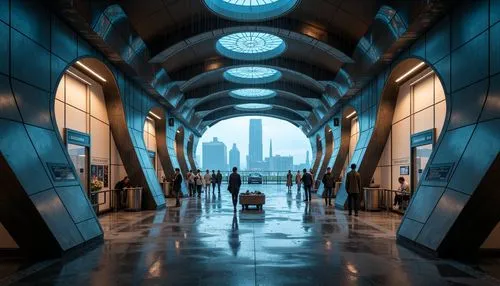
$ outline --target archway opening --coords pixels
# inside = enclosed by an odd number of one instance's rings
[[[115,138],[111,128],[112,121],[124,120],[124,113],[118,88],[113,74],[104,63],[96,59],[90,58],[84,58],[78,60],[63,73],[56,90],[54,102],[54,114],[57,128],[75,169],[78,178],[96,213],[101,213],[109,211],[114,207],[111,203],[113,198],[110,190],[114,189],[114,184],[128,175],[118,150]]]
[[[310,169],[311,144],[301,129],[296,125],[284,120],[265,116],[242,116],[219,121],[204,132],[197,147],[198,161],[203,170],[221,170],[225,176],[231,171],[232,167],[237,167],[240,171],[244,184],[253,182],[267,184],[285,183],[287,173],[289,169],[295,177],[298,170]]]

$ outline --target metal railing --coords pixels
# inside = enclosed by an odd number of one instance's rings
[[[288,172],[288,170],[284,171],[238,171],[238,174],[240,174],[243,184],[246,184],[251,174],[260,174],[262,177],[262,184],[285,184]],[[222,181],[227,183],[229,176],[233,171],[220,171],[223,177]],[[295,178],[297,170],[292,170],[292,183],[295,184]],[[202,170],[202,176],[206,173]],[[211,171],[210,169],[210,174],[212,174]]]
[[[407,208],[411,199],[411,193],[402,192],[397,190],[388,189],[384,188],[373,188],[367,187],[363,189],[363,198],[364,206],[365,210],[378,210],[395,211],[399,213],[403,214]],[[396,195],[401,195],[402,199],[401,208],[396,210],[393,209],[393,203]]]

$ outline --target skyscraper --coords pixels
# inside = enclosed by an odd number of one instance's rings
[[[216,170],[227,170],[227,147],[223,142],[219,142],[217,137],[214,137],[212,142],[203,142],[203,149],[202,153],[203,159],[203,169]]]
[[[231,168],[236,167],[239,169],[240,169],[240,152],[236,146],[236,145],[234,142],[232,148],[229,152],[229,169],[233,169]]]
[[[263,153],[262,130],[262,119],[250,119],[249,136],[249,148],[247,166],[248,169],[257,169],[261,167],[263,158]]]

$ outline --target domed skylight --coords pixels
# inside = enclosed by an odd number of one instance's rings
[[[245,104],[240,104],[235,106],[235,109],[242,111],[264,111],[272,109],[272,106],[267,104],[255,103],[249,103]]]
[[[246,84],[263,84],[273,82],[277,80],[281,77],[281,72],[275,69],[271,68],[256,66],[246,66],[242,67],[232,68],[224,72],[224,78],[230,82]]]
[[[275,57],[284,52],[286,48],[285,42],[279,37],[271,34],[259,32],[240,32],[238,33],[234,33],[223,37],[218,40],[216,46],[217,51],[222,55],[232,59],[243,60],[263,60]]]
[[[267,99],[276,96],[276,92],[272,90],[268,89],[252,88],[243,88],[245,89],[240,89],[234,90],[229,93],[231,97],[242,99],[258,100],[259,99]]]
[[[248,22],[249,21],[260,21],[281,16],[294,8],[300,0],[204,0],[207,7],[217,14],[223,17],[238,21]]]

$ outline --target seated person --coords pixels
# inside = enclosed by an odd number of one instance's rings
[[[397,191],[399,192],[395,195],[394,202],[394,206],[400,205],[399,206],[399,208],[401,208],[403,200],[409,200],[410,196],[410,191],[409,184],[406,182],[404,177],[400,177],[399,176],[398,181],[400,184],[400,185]]]

